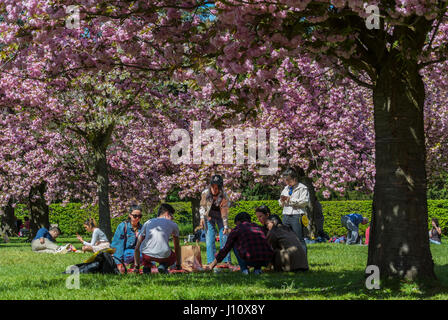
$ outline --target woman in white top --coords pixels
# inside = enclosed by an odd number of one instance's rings
[[[90,243],[83,240],[83,239],[78,233],[77,236],[78,240],[83,243],[82,252],[97,252],[103,249],[110,248],[110,243],[104,232],[97,227],[95,220],[91,218],[92,219],[88,219],[84,222],[84,226],[87,232],[92,232],[92,238]]]

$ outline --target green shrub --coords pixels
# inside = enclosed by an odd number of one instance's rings
[[[97,207],[89,207],[82,209],[80,203],[70,203],[65,206],[58,204],[54,204],[50,205],[50,223],[58,224],[64,235],[86,234],[82,224],[87,218],[92,217],[98,222],[98,211]],[[347,232],[340,222],[340,216],[356,212],[371,219],[372,200],[352,200],[350,201],[321,201],[324,217],[324,229],[330,236],[337,235],[342,235]],[[229,224],[232,228],[234,225],[233,221],[237,213],[244,211],[248,212],[252,216],[252,221],[257,222],[255,214],[255,208],[261,205],[267,205],[270,209],[272,214],[276,214],[282,217],[282,209],[279,205],[277,200],[261,200],[259,201],[242,201],[236,202],[229,208]],[[431,226],[431,218],[438,218],[441,227],[444,234],[448,233],[448,200],[428,200],[428,231]],[[175,220],[179,225],[182,236],[193,232],[190,202],[171,202],[170,204],[176,209]],[[16,216],[23,220],[24,215],[30,215],[25,205],[18,205],[16,208]],[[142,223],[146,222],[150,218],[156,217],[158,206],[150,212],[143,212]],[[111,219],[112,230],[115,231],[119,223],[127,219],[127,215]],[[360,233],[364,234],[368,225],[360,225]]]
[[[255,214],[255,209],[260,206],[264,205],[268,206],[272,214],[276,214],[282,217],[282,209],[279,204],[277,200],[261,200],[259,201],[242,201],[236,202],[230,207],[229,212],[229,224],[232,228],[234,225],[234,219],[236,215],[240,212],[246,212],[250,214],[253,222],[257,222],[258,221]]]
[[[341,224],[340,220],[342,216],[352,213],[356,213],[360,214],[365,217],[371,219],[372,201],[368,200],[353,200],[349,201],[321,201],[324,218],[324,229],[330,236],[337,235],[344,235],[348,232]],[[360,224],[359,229],[360,234],[364,235],[367,228],[368,224],[364,225]]]

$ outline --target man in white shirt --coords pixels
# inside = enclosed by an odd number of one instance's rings
[[[158,210],[158,218],[148,220],[143,226],[139,234],[134,255],[136,270],[138,270],[140,266],[140,250],[142,254],[143,273],[151,273],[151,267],[153,262],[159,263],[158,269],[160,273],[168,273],[168,267],[176,263],[177,269],[180,269],[181,261],[181,252],[179,242],[179,229],[177,224],[173,221],[175,209],[170,205],[168,204],[162,204]],[[171,235],[173,238],[175,252],[173,252],[169,246],[169,239]]]
[[[283,207],[283,224],[291,227],[298,237],[306,253],[306,245],[303,238],[302,221],[302,216],[306,214],[306,209],[309,204],[309,193],[307,187],[303,184],[298,182],[298,177],[296,171],[289,167],[282,175],[286,183],[286,185],[281,194],[279,201],[280,206]]]

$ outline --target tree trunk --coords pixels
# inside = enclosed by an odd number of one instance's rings
[[[5,234],[6,233],[9,237],[18,235],[17,224],[17,220],[14,214],[13,201],[14,200],[10,199],[7,206],[6,206],[2,209],[0,209],[0,219],[1,225],[0,223],[1,232],[0,230],[1,235]]]
[[[199,211],[200,207],[200,199],[196,198],[195,199],[191,199],[191,203],[193,224],[193,231],[200,223],[200,215]]]
[[[375,265],[379,267],[381,278],[395,278],[411,280],[422,280],[435,279],[434,266],[429,245],[426,189],[425,152],[425,140],[423,120],[423,111],[425,94],[424,85],[416,64],[392,55],[382,65],[373,93],[374,105],[374,119],[376,139],[375,149],[376,155],[376,181],[374,191],[374,205],[368,253],[368,265]]]
[[[109,193],[109,172],[107,162],[106,151],[104,148],[96,149],[95,158],[95,165],[97,181],[97,190],[99,213],[99,228],[105,233],[109,240],[113,239],[112,238],[112,233],[110,212]]]
[[[49,215],[49,208],[46,202],[44,195],[46,190],[46,184],[47,183],[43,182],[38,185],[31,188],[29,195],[28,203],[30,212],[30,238],[33,239],[40,228],[50,228]]]
[[[319,232],[323,228],[318,224],[323,223],[323,219],[321,216],[321,212],[319,212],[319,208],[316,204],[317,201],[315,189],[311,179],[307,177],[304,177],[301,182],[306,185],[309,193],[310,204],[310,208],[308,211],[309,225],[307,228],[310,238],[314,238],[318,237]]]

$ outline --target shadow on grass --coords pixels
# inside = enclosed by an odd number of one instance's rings
[[[196,296],[203,292],[204,299],[242,299],[294,299],[317,298],[340,299],[429,299],[436,295],[448,294],[448,287],[445,281],[440,281],[430,284],[409,284],[402,282],[390,282],[387,287],[376,290],[368,290],[365,286],[365,276],[361,270],[346,270],[338,271],[315,270],[300,273],[265,273],[259,276],[252,274],[247,276],[237,272],[177,274],[165,275],[156,274],[142,275],[129,274],[124,276],[120,275],[81,274],[81,288],[87,290],[102,290],[108,288],[141,288],[153,287],[154,289],[161,288],[171,288],[167,292],[184,287],[186,295],[190,294]],[[34,278],[17,280],[14,285],[23,288],[49,290],[65,287],[66,275],[57,273],[50,279],[38,279]],[[448,265],[438,265],[436,269],[437,274],[445,274],[445,279],[448,272]],[[0,286],[0,292],[12,289],[6,283]],[[221,291],[222,285],[226,286],[225,290]],[[235,293],[229,296],[229,290]]]
[[[95,274],[81,275],[81,288],[90,291],[108,289],[120,291],[122,287],[128,290],[153,287],[157,291],[165,287],[169,289],[164,294],[170,299],[169,292],[177,290],[185,292],[185,296],[199,297],[205,299],[267,299],[303,299],[307,298],[352,299],[428,299],[437,295],[448,295],[448,264],[435,264],[435,272],[440,280],[429,285],[427,283],[409,284],[402,282],[388,283],[388,286],[377,290],[368,290],[365,286],[365,277],[363,266],[344,266],[328,262],[310,263],[311,271],[300,273],[265,273],[260,276],[253,275],[245,276],[238,272],[178,274],[164,275],[157,274],[145,275],[103,275]],[[49,290],[60,288],[65,288],[65,281],[68,275],[63,275],[64,267],[59,272],[54,264],[46,279],[37,278],[30,274],[29,279],[13,279],[14,286],[22,288]],[[313,244],[310,248],[310,252],[317,250],[329,249],[328,245]],[[7,244],[1,244],[0,246],[19,247],[29,245],[20,241]],[[0,285],[0,292],[12,289],[11,285],[4,282]],[[86,257],[82,254],[79,258],[81,263]],[[339,269],[332,271],[332,265]]]

